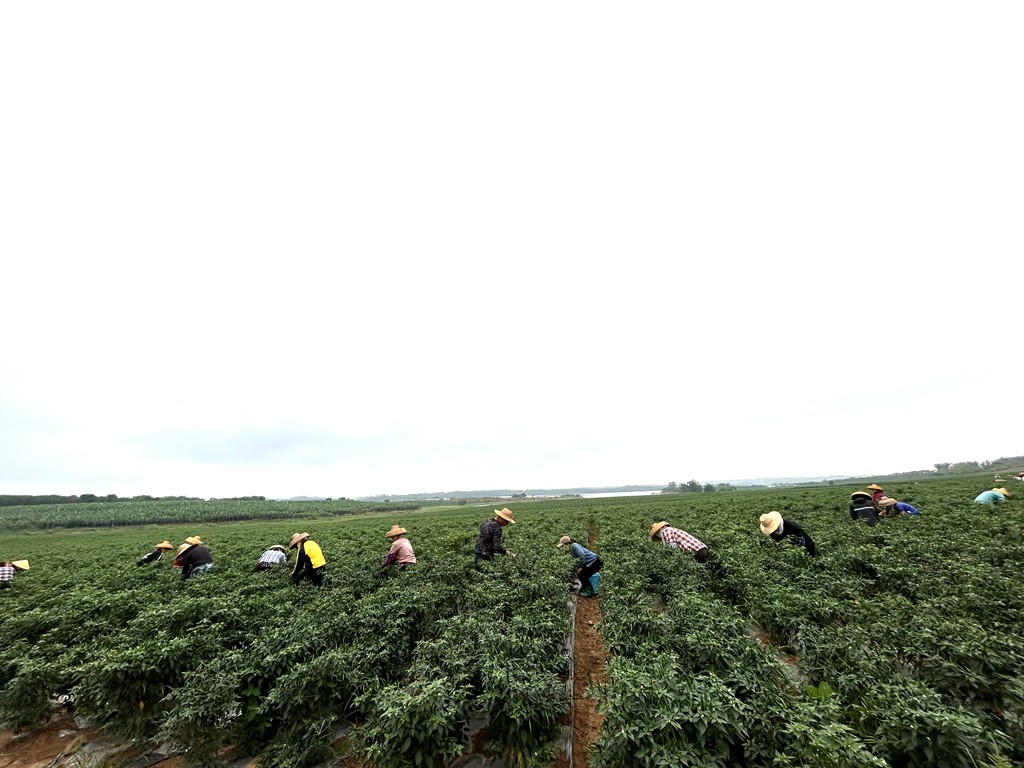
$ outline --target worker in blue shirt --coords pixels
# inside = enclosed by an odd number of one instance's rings
[[[890,497],[884,496],[878,500],[878,504],[881,516],[890,516],[895,514],[914,515],[920,515],[919,510],[907,503],[898,501]]]
[[[603,562],[597,554],[587,549],[567,535],[561,537],[556,548],[563,548],[568,546],[570,555],[580,561],[580,568],[578,572],[578,578],[582,586],[579,594],[582,598],[598,595],[599,572],[603,566]]]

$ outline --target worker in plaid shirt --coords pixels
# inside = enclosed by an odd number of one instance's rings
[[[11,562],[7,561],[3,561],[0,565],[0,589],[8,588],[11,586],[15,573],[15,568]]]
[[[703,563],[707,560],[709,553],[707,547],[699,540],[685,531],[669,526],[666,521],[660,521],[651,526],[650,537],[652,541],[660,540],[667,547],[692,551],[697,562]]]

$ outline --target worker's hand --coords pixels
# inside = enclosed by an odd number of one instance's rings
[[[514,552],[510,551],[507,551],[506,553],[509,558],[515,559],[516,556]]]

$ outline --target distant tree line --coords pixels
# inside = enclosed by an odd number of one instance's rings
[[[661,490],[661,493],[708,493],[718,491],[725,491],[736,490],[735,487],[728,483],[713,484],[709,482],[702,485],[700,482],[694,479],[684,483],[670,482],[666,487]]]
[[[66,496],[58,495],[0,495],[0,507],[9,506],[92,503],[101,502],[161,501],[199,501],[204,500],[197,497],[179,496],[162,496],[140,495],[132,497],[118,497],[115,493],[103,496],[89,493],[82,494]],[[265,501],[265,496],[244,496],[220,500],[241,501]]]
[[[1024,456],[1007,457],[979,462],[973,461],[958,462],[954,463],[944,462],[934,464],[935,472],[939,474],[957,475],[988,471],[996,471],[1016,469],[1024,466]]]

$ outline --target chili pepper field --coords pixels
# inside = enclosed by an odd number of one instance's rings
[[[0,510],[1,557],[31,562],[0,595],[0,727],[24,733],[64,711],[140,747],[172,744],[189,765],[225,765],[228,755],[254,755],[267,768],[301,768],[349,755],[375,768],[448,765],[466,750],[474,724],[485,723],[480,748],[498,764],[524,767],[566,765],[557,744],[569,710],[571,558],[554,544],[565,533],[602,555],[599,631],[608,661],[600,682],[574,694],[595,697],[604,723],[585,752],[572,755],[573,764],[604,768],[641,766],[1008,767],[1024,764],[1024,498],[990,508],[972,503],[986,481],[963,479],[888,485],[885,492],[922,510],[921,517],[887,518],[874,528],[850,520],[846,507],[853,487],[820,487],[596,499],[563,499],[509,503],[517,523],[504,528],[505,546],[517,554],[473,569],[473,545],[479,525],[495,506],[215,523],[217,502],[187,502],[197,515],[160,513],[171,524],[25,529],[34,514],[52,522],[52,510],[22,507]],[[255,574],[255,560],[269,544],[285,544],[295,531],[308,531],[326,555],[328,578],[324,588],[291,585],[288,566]],[[172,553],[156,564],[136,568],[135,561],[163,538],[176,543],[199,534],[216,561],[213,572],[184,581],[171,566]],[[820,556],[760,534],[757,516],[772,509],[813,534]],[[707,564],[650,541],[647,530],[660,519],[695,535],[711,549]],[[407,527],[419,564],[407,573],[378,571],[392,523]],[[146,501],[125,504],[126,524],[146,520]],[[353,724],[342,744],[336,736],[345,724]]]

